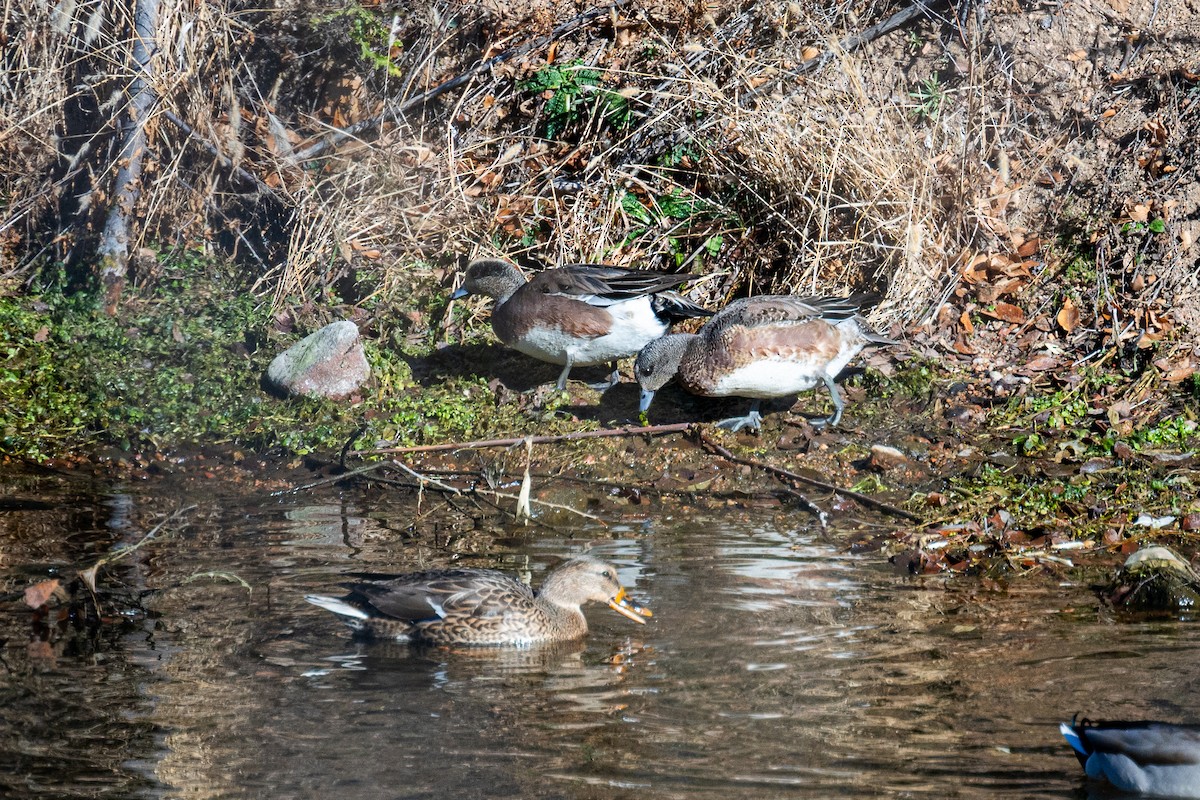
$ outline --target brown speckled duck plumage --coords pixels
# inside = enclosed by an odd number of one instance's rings
[[[580,606],[588,602],[601,602],[635,622],[642,623],[652,613],[631,600],[618,580],[615,566],[587,555],[569,560],[548,574],[538,591],[501,572],[479,569],[448,569],[411,573],[383,579],[341,584],[351,592],[343,598],[309,595],[304,599],[338,615],[358,633],[371,637],[427,644],[481,646],[523,646],[576,639],[586,634],[588,627]]]
[[[872,331],[859,313],[860,308],[878,299],[875,295],[861,294],[845,298],[769,295],[738,299],[721,310],[695,334],[671,334],[649,343],[638,355],[634,371],[641,388],[640,411],[647,411],[656,391],[674,377],[690,393],[712,397],[736,396],[752,398],[752,407],[747,415],[721,421],[718,425],[737,431],[745,426],[756,431],[760,426],[759,401],[804,392],[824,382],[834,403],[834,412],[830,417],[811,421],[814,426],[838,424],[845,406],[833,379],[865,347],[896,343]]]

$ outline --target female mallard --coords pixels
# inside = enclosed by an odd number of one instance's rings
[[[1061,723],[1060,731],[1074,750],[1088,777],[1107,781],[1119,790],[1167,798],[1200,798],[1200,726],[1150,722],[1092,722],[1085,720],[1077,723],[1073,720],[1071,724]]]
[[[624,616],[642,625],[651,612],[631,600],[618,580],[615,566],[589,556],[579,556],[566,562],[548,574],[537,593],[523,583],[498,571],[477,569],[452,569],[418,572],[377,580],[341,584],[352,591],[343,599],[309,594],[305,599],[340,616],[357,632],[370,637],[437,645],[499,645],[522,646],[575,639],[587,634],[587,623],[580,606],[590,601],[602,602]]]

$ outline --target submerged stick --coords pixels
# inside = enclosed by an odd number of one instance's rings
[[[524,443],[527,440],[535,444],[556,442],[580,439],[682,433],[693,427],[693,423],[675,423],[671,424],[605,429],[594,431],[577,431],[565,434],[485,440],[404,447],[351,451],[352,456],[404,453],[431,452],[464,449],[478,449],[496,447],[508,447]]]
[[[721,457],[738,464],[759,468],[781,477],[847,496],[866,506],[874,508],[888,514],[919,523],[921,518],[916,515],[858,492],[823,481],[815,479],[757,460],[736,456],[731,451],[700,433],[699,438],[702,444]]]

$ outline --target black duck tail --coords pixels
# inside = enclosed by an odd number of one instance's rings
[[[672,323],[679,322],[690,318],[711,317],[715,313],[702,307],[676,292],[672,291],[663,291],[651,296],[651,303],[655,315]]]

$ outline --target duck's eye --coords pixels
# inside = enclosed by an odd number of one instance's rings
[[[603,577],[611,579],[613,577],[610,571],[609,570],[605,570],[601,573]]]

